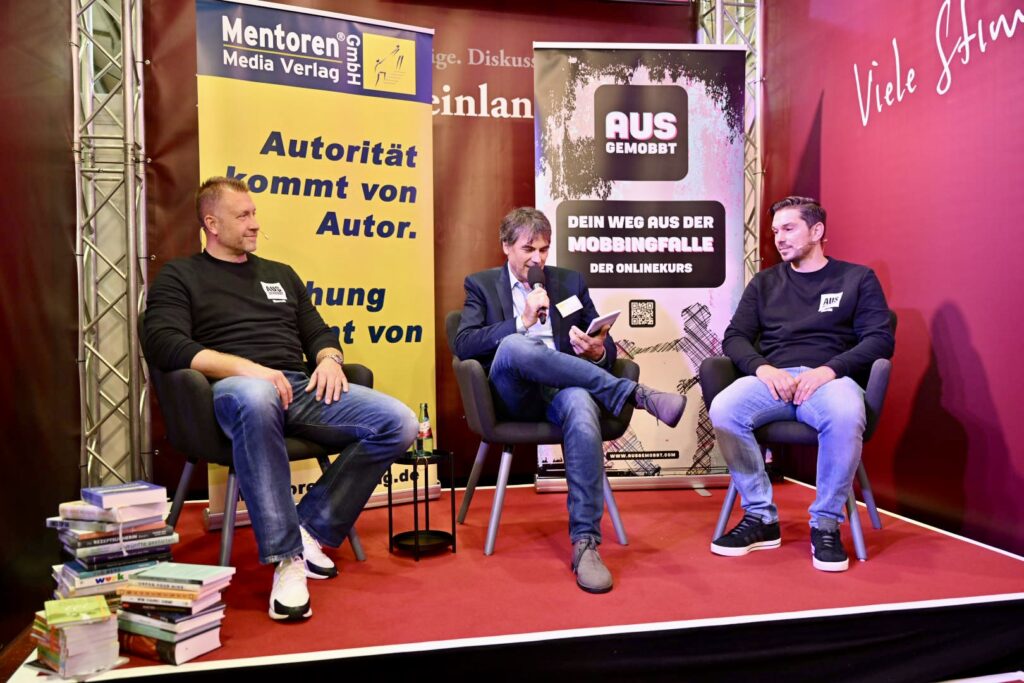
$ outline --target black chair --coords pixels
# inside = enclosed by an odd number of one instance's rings
[[[875,432],[881,413],[889,381],[892,363],[887,359],[878,359],[873,363],[865,389],[866,425],[863,439],[866,443]],[[815,446],[818,442],[818,434],[814,428],[801,422],[788,420],[769,423],[755,430],[755,437],[761,446],[795,444]],[[700,382],[705,403],[709,410],[714,397],[742,374],[729,358],[724,356],[715,356],[704,359],[700,368]],[[867,552],[856,504],[854,493],[851,487],[846,506],[856,555],[861,562],[867,560]],[[872,525],[876,529],[881,529],[882,525],[864,466],[860,461],[857,471],[857,478]],[[725,533],[737,494],[734,483],[730,482],[713,535],[713,540]],[[890,325],[894,334],[896,327],[896,314],[890,311]]]
[[[469,427],[481,440],[457,519],[460,524],[464,521],[491,444],[502,444],[502,453],[495,495],[491,512],[484,553],[490,556],[494,550],[509,473],[514,445],[548,445],[561,444],[563,440],[561,429],[550,422],[523,422],[503,421],[497,416],[489,382],[482,365],[476,360],[462,360],[454,353],[454,340],[461,321],[461,311],[452,311],[446,317],[446,333],[453,356],[453,365]],[[600,421],[603,440],[607,441],[619,438],[626,432],[632,415],[633,405],[628,403],[619,416],[603,413]],[[620,544],[627,545],[628,541],[606,474],[604,480],[604,499]],[[629,359],[617,359],[612,374],[637,381],[639,377],[639,366]]]
[[[185,369],[164,373],[149,364],[149,376],[157,395],[165,421],[168,439],[172,445],[187,457],[166,524],[175,527],[181,512],[194,466],[200,460],[229,467],[226,491],[219,564],[226,567],[230,562],[239,488],[232,462],[231,443],[216,421],[213,404],[213,393],[209,380],[196,370]],[[286,437],[285,444],[290,461],[316,458],[323,472],[331,465],[328,456],[335,452],[307,439]],[[373,388],[373,374],[367,367],[357,364],[345,364],[343,368],[349,382]],[[365,562],[365,555],[354,527],[350,531],[348,537],[357,560]],[[139,323],[140,335],[144,327],[144,316],[140,315]]]

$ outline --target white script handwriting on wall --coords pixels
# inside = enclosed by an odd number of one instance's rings
[[[968,13],[968,0],[961,0],[954,6],[954,0],[941,0],[935,24],[935,41],[940,71],[935,91],[940,96],[948,93],[953,85],[954,75],[964,71],[976,55],[983,54],[1001,39],[1013,39],[1019,25],[1024,24],[1024,8],[998,15],[995,19],[975,18]],[[893,55],[893,63],[882,68],[877,60],[872,59],[862,78],[860,66],[854,62],[853,69],[861,122],[864,127],[868,126],[873,112],[881,113],[888,108],[894,107],[916,91],[914,67],[903,68],[897,38],[891,40]],[[882,72],[890,74],[883,78]]]

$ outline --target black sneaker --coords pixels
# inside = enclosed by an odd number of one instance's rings
[[[813,565],[816,569],[833,572],[844,571],[848,569],[848,556],[842,544],[839,529],[825,530],[811,527],[811,545]]]
[[[759,517],[752,515],[745,515],[741,521],[731,530],[711,543],[711,549],[712,553],[724,556],[741,556],[755,550],[780,548],[781,542],[779,522],[767,523],[763,522]]]

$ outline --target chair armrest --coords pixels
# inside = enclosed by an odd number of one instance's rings
[[[455,355],[455,348],[454,344],[461,321],[461,310],[450,311],[446,316],[445,323],[446,334],[449,350],[454,357]]]
[[[349,382],[369,388],[373,388],[374,384],[374,376],[372,370],[363,365],[354,363],[344,363],[343,370]]]
[[[476,360],[464,360],[454,357],[452,365],[455,372],[468,424],[471,430],[480,435],[485,441],[499,440],[495,434],[497,420],[493,397],[488,379],[482,365]]]
[[[230,462],[230,442],[221,430],[214,413],[212,389],[207,378],[196,370],[182,369],[164,373],[150,366],[150,375],[166,422],[168,438],[173,446],[192,461],[203,459],[222,464]]]
[[[619,415],[613,415],[606,411],[602,411],[601,423],[602,439],[608,441],[620,438],[628,429],[634,410],[634,405],[632,401],[627,401]],[[640,375],[640,366],[631,359],[623,358],[617,358],[610,371],[615,377],[628,379],[638,382]]]
[[[631,359],[623,358],[617,358],[614,364],[610,370],[611,374],[616,377],[629,379],[635,381],[639,381],[640,371],[640,366]]]
[[[890,378],[892,363],[890,359],[876,359],[871,367],[869,378],[865,390],[865,399],[867,410],[867,423],[863,439],[868,439],[874,433],[881,414]]]
[[[705,405],[709,409],[714,398],[725,388],[737,379],[740,375],[739,370],[727,356],[711,356],[702,361],[699,371],[699,380]]]

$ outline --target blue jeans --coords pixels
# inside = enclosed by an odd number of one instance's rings
[[[269,381],[239,376],[222,379],[213,384],[214,405],[217,421],[232,442],[233,463],[258,544],[260,563],[274,563],[302,552],[299,524],[321,543],[331,547],[339,547],[390,464],[406,451],[418,432],[414,412],[395,398],[352,383],[347,394],[329,405],[304,392],[309,379],[304,373],[284,372],[293,389],[294,400],[285,412],[276,389]],[[296,507],[292,496],[290,469],[284,439],[285,435],[300,437],[337,450],[341,453]]]
[[[798,406],[773,398],[767,386],[754,376],[746,376],[737,380],[714,398],[709,413],[721,449],[746,512],[770,523],[778,520],[777,508],[772,501],[772,488],[765,470],[762,452],[752,432],[759,427],[774,421],[796,420],[818,430],[817,495],[809,509],[811,526],[827,530],[835,529],[844,518],[844,506],[860,461],[866,420],[863,389],[849,377],[838,378],[819,387],[808,400]],[[784,370],[794,376],[809,369],[803,366]]]
[[[538,339],[521,335],[510,335],[502,340],[497,350],[489,375],[499,410],[506,417],[521,420],[546,420],[559,426],[563,433],[563,446],[568,492],[567,500],[570,536],[573,543],[586,538],[601,542],[600,524],[604,506],[603,494],[604,458],[599,420],[602,408],[613,414],[618,414],[635,391],[638,384],[628,379],[618,378],[587,360],[551,349]]]

